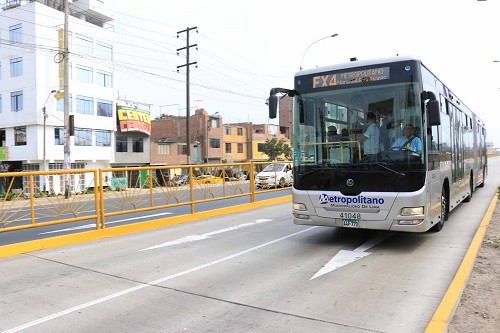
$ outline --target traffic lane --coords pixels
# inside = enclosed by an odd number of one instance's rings
[[[33,331],[49,331],[54,332],[63,331],[69,327],[76,328],[75,331],[80,331],[84,328],[90,329],[89,324],[93,328],[98,327],[101,322],[111,331],[121,331],[125,327],[137,327],[137,322],[140,322],[141,331],[161,327],[172,327],[172,322],[179,323],[177,332],[187,327],[193,327],[186,318],[206,318],[206,322],[193,324],[196,330],[204,331],[201,325],[209,325],[206,327],[232,327],[230,331],[234,331],[241,327],[255,325],[255,318],[262,318],[262,322],[257,327],[279,331],[280,327],[287,331],[302,327],[324,331],[332,327],[332,323],[327,323],[308,318],[280,313],[248,304],[235,304],[224,299],[216,300],[207,295],[198,295],[183,291],[175,291],[174,295],[162,295],[155,291],[152,296],[148,290],[141,293],[136,290],[134,296],[127,296],[129,293],[102,303],[95,300],[102,296],[94,295],[92,300],[88,299],[97,287],[100,291],[100,279],[96,279],[93,284],[86,284],[86,289],[89,288],[90,293],[69,293],[76,303],[84,304],[87,302],[96,303],[95,306],[81,308],[73,306],[69,308],[74,310],[64,318],[56,316],[59,311],[68,311],[67,307],[47,316],[57,317],[53,320],[41,320],[41,324],[37,324],[36,328],[32,327]],[[198,243],[194,246],[186,246],[174,251],[158,252],[154,261],[150,263],[151,255],[141,256],[138,261],[129,251],[131,247],[135,247],[133,252],[136,253],[139,248],[135,245],[141,244],[141,240],[129,242],[130,246],[124,252],[122,247],[106,246],[108,250],[114,247],[117,251],[104,251],[92,248],[79,249],[69,248],[65,251],[54,253],[44,259],[59,263],[70,263],[72,268],[77,267],[86,270],[106,272],[104,279],[112,276],[119,277],[121,282],[124,277],[127,281],[138,279],[134,276],[127,276],[132,271],[143,277],[146,270],[153,277],[157,278],[159,276],[150,270],[154,265],[156,269],[168,271],[167,267],[173,268],[165,281],[170,279],[181,278],[185,275],[189,275],[193,269],[192,265],[196,263],[201,270],[210,267],[206,262],[207,258],[214,259],[219,255],[223,255],[227,258],[234,255],[234,246],[237,250],[246,248],[238,238],[232,248],[225,249],[214,252],[213,245],[218,243],[220,239],[215,239],[212,245],[206,244],[207,248],[203,248]],[[272,226],[271,230],[262,229],[249,233],[253,244],[263,244],[258,241],[262,238],[272,238],[276,226]],[[160,316],[150,316],[156,311],[151,311],[152,304],[165,309],[177,308],[165,319],[165,312]],[[215,229],[204,226],[200,228],[194,228],[193,232],[204,231],[217,235],[229,235],[229,231],[223,232],[219,229]],[[110,254],[108,258],[101,260],[103,266],[96,265],[94,260],[89,260],[89,253]],[[127,322],[129,317],[133,318],[132,324],[123,326],[123,321]],[[110,262],[118,271],[107,271]],[[48,297],[65,293],[63,289],[56,293],[50,293]],[[178,251],[183,249],[188,252],[195,251],[188,256]],[[262,221],[255,221],[257,226],[264,226],[266,222]],[[22,307],[18,310],[29,314],[29,308],[24,309]],[[274,263],[270,262],[263,266],[274,268]],[[186,237],[186,233],[183,231],[177,236]],[[288,218],[285,222],[287,227],[292,219]],[[229,268],[229,274],[234,275],[233,268]],[[192,296],[185,299],[184,295],[196,296],[194,301]],[[117,321],[116,317],[122,319],[124,315],[127,319]],[[249,214],[248,218],[254,219],[254,214]],[[360,330],[352,328],[351,332],[359,332]],[[77,277],[79,273],[72,273],[73,278]],[[185,309],[184,313],[180,313],[178,308]],[[111,314],[109,319],[102,314]],[[47,288],[52,285],[49,278]],[[69,287],[73,289],[75,286],[72,282]],[[216,260],[212,260],[213,265],[218,264]],[[245,265],[245,259],[239,263]],[[151,277],[147,275],[143,282]],[[25,290],[22,284],[18,288]],[[199,316],[204,313],[208,314],[204,317]],[[233,222],[228,225],[231,230]],[[144,258],[146,258],[147,264],[143,263]],[[174,259],[181,262],[170,262]],[[274,206],[271,211],[277,211]],[[151,238],[146,235],[146,241]],[[242,258],[247,253],[241,253]],[[187,267],[180,267],[183,263]],[[68,274],[63,271],[59,274]],[[143,268],[137,264],[145,265]],[[195,223],[184,226],[196,225]],[[199,304],[202,309],[197,309]],[[211,221],[205,221],[207,225]],[[236,237],[242,237],[236,233]],[[139,286],[147,286],[145,283]],[[83,321],[81,316],[86,317]],[[183,228],[171,228],[175,229],[185,229]],[[249,238],[246,235],[243,239]],[[241,227],[241,231],[246,227]],[[192,235],[188,232],[187,236]],[[212,254],[208,257],[207,253]],[[52,300],[51,303],[57,303]]]
[[[25,229],[0,233],[0,246],[34,240],[48,238],[61,235],[73,234],[84,231],[93,230],[97,229],[95,219],[89,219],[80,221]],[[111,227],[123,225],[154,220],[172,216],[191,214],[191,208],[188,204],[187,206],[182,206],[166,208],[160,208],[143,212],[132,212],[121,215],[111,216],[106,217],[106,227]],[[249,197],[237,197],[195,204],[195,211],[199,212],[247,203],[249,202]],[[291,189],[284,189],[279,191],[273,191],[260,193],[256,192],[256,201],[258,201],[290,195]]]
[[[100,279],[117,279],[121,283],[135,281],[140,288],[43,323],[43,330],[58,331],[57,327],[83,327],[100,321],[102,313],[110,314],[107,324],[111,331],[120,329],[123,322],[111,317],[122,318],[125,314],[137,320],[148,318],[140,326],[151,330],[175,323],[184,328],[200,331],[223,327],[233,331],[249,326],[261,330],[279,323],[283,330],[294,331],[298,321],[303,325],[317,324],[332,331],[394,331],[421,332],[426,326],[458,266],[459,258],[469,241],[468,233],[475,223],[459,224],[461,210],[453,213],[443,232],[434,234],[395,234],[369,249],[370,255],[319,277],[310,280],[330,259],[342,250],[356,250],[379,233],[372,231],[297,226],[293,225],[290,214],[290,204],[282,204],[249,212],[235,214],[138,234],[55,250],[37,252],[36,255],[61,264],[96,273],[95,281],[88,285],[85,294],[72,298],[73,307],[116,293],[118,288],[107,289]],[[184,311],[165,312],[160,318],[150,317],[150,303],[161,309],[180,308]],[[50,299],[56,309],[47,312],[47,316],[67,309],[56,300]],[[455,239],[451,242],[445,231],[451,229]],[[203,304],[202,318],[197,313],[199,304]],[[286,326],[287,319],[293,318],[294,325]],[[28,304],[21,312],[30,313]],[[79,272],[74,272],[73,277],[78,280]],[[163,295],[165,289],[174,294]],[[47,297],[51,298],[58,294],[53,292]],[[83,319],[80,313],[89,313]],[[157,295],[150,300],[150,293]],[[144,287],[153,284],[159,287]]]

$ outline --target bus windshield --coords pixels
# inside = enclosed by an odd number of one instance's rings
[[[420,96],[421,89],[414,83],[403,82],[372,85],[358,85],[354,88],[330,89],[302,94],[297,90],[294,103],[294,164],[298,171],[298,175],[307,175],[310,169],[323,170],[331,173],[333,169],[342,168],[343,172],[365,170],[373,171],[394,176],[406,175],[411,171],[425,171],[425,162],[423,124]],[[297,183],[307,188],[316,187],[312,182],[319,177],[306,177]]]

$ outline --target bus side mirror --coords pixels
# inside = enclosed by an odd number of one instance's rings
[[[275,119],[277,115],[278,97],[275,95],[270,95],[268,100],[269,110],[269,118],[271,119]]]
[[[436,126],[441,124],[440,118],[439,101],[435,99],[428,101],[427,106],[428,122],[429,126]]]

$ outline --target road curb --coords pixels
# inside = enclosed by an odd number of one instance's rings
[[[155,229],[177,224],[195,221],[202,219],[260,208],[266,206],[288,202],[291,202],[291,195],[287,195],[280,197],[258,201],[257,202],[237,205],[186,215],[182,215],[126,225],[112,227],[96,230],[80,232],[73,234],[53,237],[35,240],[12,244],[0,246],[0,258],[3,258],[36,251],[69,245],[83,243],[113,237],[144,231]]]
[[[462,295],[471,273],[479,250],[484,238],[491,219],[496,207],[498,199],[498,195],[496,192],[485,214],[457,271],[449,287],[434,314],[425,330],[426,333],[439,333],[448,331],[448,326],[451,321]]]

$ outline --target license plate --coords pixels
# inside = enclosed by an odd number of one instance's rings
[[[352,219],[344,219],[343,218],[342,223],[344,227],[353,228],[358,228],[359,222],[358,220]]]

